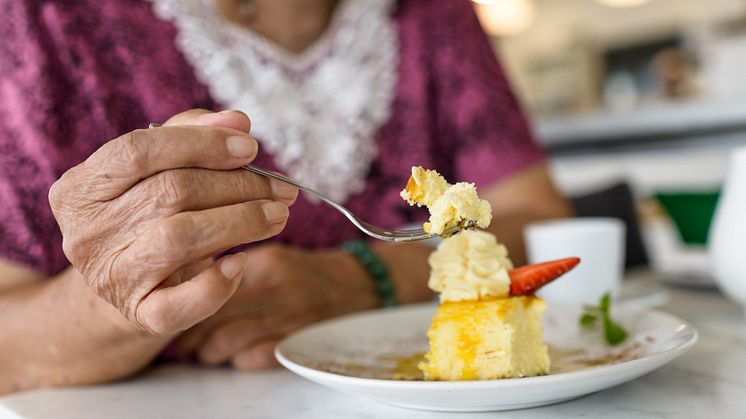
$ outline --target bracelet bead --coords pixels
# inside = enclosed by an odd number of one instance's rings
[[[348,241],[342,244],[342,250],[354,256],[363,268],[368,272],[375,282],[375,289],[377,294],[381,300],[384,307],[393,307],[398,305],[395,295],[395,287],[389,276],[389,272],[386,266],[370,248],[366,242],[362,240]]]

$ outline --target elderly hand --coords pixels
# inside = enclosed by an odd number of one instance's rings
[[[169,335],[188,328],[216,312],[230,297],[239,285],[245,259],[243,254],[227,256],[212,263],[210,256],[240,244],[265,239],[279,233],[286,224],[288,209],[297,196],[298,190],[237,168],[252,161],[257,153],[257,142],[248,135],[251,122],[240,112],[213,113],[196,110],[176,115],[160,128],[134,131],[108,142],[82,163],[66,172],[52,187],[49,196],[51,206],[64,236],[63,249],[74,267],[78,269],[94,292],[116,307],[131,324],[151,334]]]
[[[247,251],[246,268],[241,285],[224,307],[215,315],[186,332],[179,338],[178,345],[185,353],[193,353],[203,364],[216,365],[230,362],[234,367],[244,370],[263,368],[274,366],[273,349],[277,341],[287,334],[301,327],[320,320],[360,310],[376,307],[380,303],[374,291],[373,282],[354,258],[343,252],[334,250],[310,252],[277,245],[265,245]]]

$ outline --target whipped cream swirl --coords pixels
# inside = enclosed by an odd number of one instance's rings
[[[455,301],[476,300],[492,298],[503,298],[509,296],[510,282],[508,272],[513,266],[505,246],[498,243],[495,236],[483,231],[465,230],[443,241],[431,255],[429,259],[431,273],[428,285],[433,290],[440,293],[440,301]]]

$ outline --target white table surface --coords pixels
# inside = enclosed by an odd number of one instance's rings
[[[572,401],[544,407],[499,413],[456,414],[415,411],[391,407],[330,390],[282,370],[248,374],[234,372],[230,370],[175,366],[156,368],[128,381],[93,387],[34,391],[0,397],[0,418],[41,418],[67,419],[96,418],[315,418],[464,418],[475,419],[490,417],[529,418],[553,418],[582,417],[612,419],[617,418],[746,418],[746,327],[742,310],[713,290],[670,289],[670,300],[661,308],[691,322],[701,331],[700,340],[694,348],[671,363],[647,375],[622,385]]]

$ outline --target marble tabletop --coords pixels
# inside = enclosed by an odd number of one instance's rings
[[[605,419],[628,418],[746,418],[746,326],[742,310],[714,290],[669,288],[668,301],[660,308],[692,322],[700,331],[700,340],[689,352],[665,366],[636,380],[575,400],[550,406],[507,412],[459,414],[416,411],[391,407],[337,392],[305,380],[284,370],[247,374],[221,369],[174,366],[154,368],[128,381],[93,387],[34,391],[0,397],[0,418],[76,419],[85,418],[343,418],[462,418],[477,419],[485,417],[536,418],[601,417]]]

